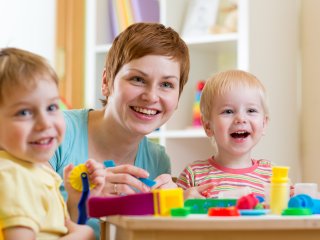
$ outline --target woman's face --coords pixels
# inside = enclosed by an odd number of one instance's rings
[[[116,123],[120,124],[125,131],[140,135],[145,135],[150,133],[168,121],[177,107],[179,96],[180,68],[179,63],[165,56],[152,55],[148,55],[141,58],[132,60],[132,61],[122,66],[115,78],[112,91],[108,97],[108,103],[106,107],[107,116],[112,116]],[[102,87],[104,96],[108,95],[105,80]]]

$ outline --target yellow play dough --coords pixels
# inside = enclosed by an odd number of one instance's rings
[[[87,166],[86,168],[85,164],[79,164],[78,166],[74,167],[69,176],[69,181],[72,187],[78,191],[82,191],[83,187],[82,186],[81,174],[85,172],[85,173],[89,173],[87,171]],[[89,182],[89,187],[91,190],[94,186],[95,185]]]

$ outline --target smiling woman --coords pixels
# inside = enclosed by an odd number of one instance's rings
[[[168,121],[178,106],[179,97],[188,78],[190,65],[188,48],[177,32],[170,28],[157,23],[138,23],[130,26],[115,39],[107,57],[102,82],[103,108],[96,110],[91,109],[71,110],[64,112],[67,126],[66,138],[50,162],[52,166],[61,176],[64,170],[67,177],[73,166],[86,162],[90,158],[102,163],[107,159],[113,159],[116,166],[105,169],[106,174],[104,187],[100,195],[105,196],[121,194],[132,194],[136,191],[147,192],[152,189],[143,183],[137,179],[149,177],[157,183],[151,188],[169,188],[176,187],[170,176],[171,171],[170,160],[163,147],[147,139],[146,135],[150,133]],[[77,206],[80,196],[69,191],[68,206],[73,219],[77,219]],[[90,219],[88,224],[95,228],[97,239],[99,234],[98,221]],[[65,189],[71,186],[65,181]]]

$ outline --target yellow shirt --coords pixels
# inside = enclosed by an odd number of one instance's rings
[[[57,239],[67,233],[67,229],[65,226],[65,219],[69,217],[67,212],[67,208],[59,190],[59,187],[62,181],[59,175],[46,166],[25,161],[16,158],[4,151],[0,151],[0,221],[3,228],[21,226],[31,228],[36,234],[38,239]]]

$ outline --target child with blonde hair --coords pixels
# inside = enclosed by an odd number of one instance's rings
[[[69,239],[82,240],[94,239],[94,233],[90,227],[77,225],[70,220],[65,203],[58,189],[62,181],[59,175],[47,166],[48,162],[63,139],[65,131],[65,124],[63,115],[59,108],[58,78],[54,71],[44,58],[30,52],[14,48],[2,48],[0,52],[0,221],[3,234],[5,240],[30,239]]]
[[[251,155],[252,150],[260,140],[265,133],[269,118],[269,114],[266,97],[266,90],[260,81],[254,76],[247,72],[239,70],[231,70],[218,73],[207,80],[202,93],[200,103],[201,118],[204,129],[208,137],[212,139],[216,148],[213,155],[207,159],[195,161],[190,165],[185,168],[178,178],[177,184],[185,190],[185,198],[201,198],[205,197],[216,198],[221,191],[233,190],[246,187],[258,196],[264,196],[264,185],[270,181],[272,163],[270,161],[262,159],[254,159]]]

